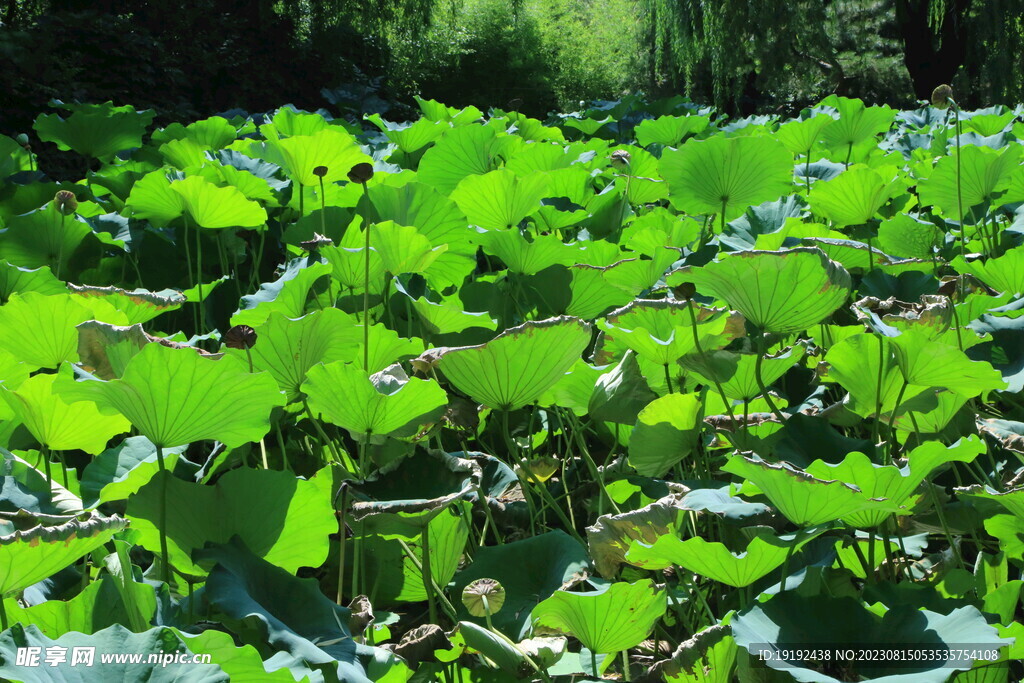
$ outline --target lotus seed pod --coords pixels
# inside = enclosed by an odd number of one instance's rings
[[[55,193],[54,201],[59,212],[65,216],[73,214],[77,210],[78,206],[77,198],[73,192],[66,190],[62,190]]]
[[[629,152],[625,150],[617,150],[611,153],[611,165],[616,168],[627,168],[630,164],[631,160],[631,156]]]
[[[931,96],[931,103],[933,107],[944,109],[948,108],[951,103],[953,92],[951,87],[947,84],[942,84],[934,89]]]
[[[230,328],[224,335],[222,341],[226,347],[243,350],[252,348],[256,343],[258,335],[254,329],[247,325],[237,325]]]
[[[323,246],[333,245],[333,241],[329,238],[319,233],[314,232],[313,237],[309,240],[304,241],[300,243],[301,248],[309,252],[311,252]]]
[[[472,582],[465,587],[462,593],[462,602],[471,615],[477,617],[492,616],[500,611],[505,601],[505,590],[498,581],[488,578],[482,578]]]
[[[692,299],[696,292],[695,286],[693,283],[685,282],[673,288],[673,293],[681,300],[688,300]]]
[[[315,167],[312,172],[316,177],[322,178],[326,176],[328,172],[328,167],[321,165]]]
[[[353,166],[347,175],[349,180],[354,183],[367,184],[374,174],[373,166],[369,163],[363,162]]]

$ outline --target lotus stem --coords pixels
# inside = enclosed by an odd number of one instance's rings
[[[197,224],[196,229],[197,269],[197,281],[198,307],[198,325],[197,334],[203,334],[205,331],[205,317],[203,308],[202,259],[201,232]]]
[[[46,479],[48,488],[52,487],[53,482],[52,477],[49,456],[49,449],[45,444],[40,447],[40,455],[44,466]]]
[[[298,187],[299,195],[298,193],[299,205],[299,218],[301,219],[304,215],[304,185],[300,182],[295,183]]]
[[[697,322],[691,298],[687,298],[687,308],[691,322],[691,326],[695,347],[699,355],[705,359],[705,353],[699,340],[699,335],[697,331]],[[712,377],[713,382],[719,395],[723,402],[726,411],[735,429],[736,426],[736,419],[732,409],[731,402],[726,396],[720,382],[716,378]]]
[[[878,425],[881,419],[882,407],[881,387],[883,378],[883,372],[885,357],[885,348],[884,339],[878,337],[879,350],[878,361],[878,369],[876,375],[875,408],[875,414],[872,423],[872,449],[876,448],[878,443],[879,435]]]
[[[762,366],[764,354],[767,350],[764,336],[762,333],[760,348],[755,363],[755,380],[762,395],[765,399],[772,413],[781,423],[785,423],[785,418],[772,399],[764,383],[762,375]]]
[[[0,595],[0,631],[5,631],[9,628],[5,604],[5,599]]]
[[[161,556],[162,560],[162,579],[166,584],[170,585],[170,567],[166,533],[167,515],[167,479],[168,475],[165,465],[162,445],[156,445],[157,461],[160,475],[160,489],[158,515],[158,526]]]
[[[809,147],[806,155],[805,166],[805,181],[807,189],[808,197],[811,192],[811,184],[809,174],[810,158],[813,145]]]
[[[321,220],[321,234],[326,236],[326,226],[325,207],[324,184],[323,176],[318,176],[319,184],[319,192],[321,208],[321,212],[320,216]]]
[[[346,536],[346,525],[345,520],[346,516],[348,487],[346,481],[339,486],[339,492],[341,499],[341,505],[339,509],[339,567],[338,571],[336,605],[342,606],[343,602],[345,562],[346,550],[345,546]]]
[[[629,658],[628,649],[621,652],[622,658],[623,678],[627,683],[631,681],[631,678],[629,668]]]
[[[430,622],[434,624],[438,624],[437,610],[433,588],[433,582],[431,560],[430,555],[429,522],[424,528],[422,534],[422,578],[427,599]]]
[[[669,367],[668,362],[664,366],[664,373],[669,395],[670,394],[674,393],[672,385]]]

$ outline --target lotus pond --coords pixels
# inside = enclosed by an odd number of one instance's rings
[[[1003,682],[1021,680],[1024,541],[1024,216],[1024,107],[962,111],[942,88],[932,105],[905,112],[835,96],[787,121],[769,115],[733,120],[684,100],[607,102],[542,121],[501,110],[456,109],[420,99],[421,119],[399,124],[374,115],[356,123],[286,107],[263,114],[234,113],[160,128],[133,106],[53,104],[28,135],[0,140],[0,678],[12,681],[689,681]],[[80,179],[56,182],[38,170],[42,142],[61,149]],[[111,653],[140,653],[142,661],[99,661]],[[145,660],[162,652],[184,655],[168,665]],[[91,667],[65,653],[94,650]]]

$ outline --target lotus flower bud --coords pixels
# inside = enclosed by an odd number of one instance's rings
[[[462,593],[462,601],[467,610],[472,616],[479,617],[492,616],[501,610],[505,600],[505,590],[498,581],[488,578],[482,578],[472,582],[465,587]]]
[[[318,176],[316,177],[322,178],[326,176],[328,172],[328,167],[321,165],[315,167],[312,171],[313,175]]]
[[[247,325],[237,325],[230,328],[224,335],[222,339],[224,345],[230,348],[243,350],[252,348],[256,344],[257,338],[257,333],[253,328]]]
[[[372,164],[364,162],[357,164],[348,172],[348,178],[351,182],[365,185],[374,176],[374,170]]]
[[[953,92],[951,87],[947,84],[942,84],[934,89],[931,96],[931,103],[933,107],[944,109],[948,108],[951,104]]]
[[[611,164],[614,168],[618,168],[620,169],[629,167],[631,160],[631,156],[629,152],[625,150],[617,150],[611,153]]]
[[[30,145],[29,138],[27,134],[22,133],[15,136],[15,141],[25,149],[29,149]]]
[[[54,199],[58,211],[62,214],[66,216],[74,214],[78,207],[78,202],[74,193],[67,190],[61,190],[56,193]]]

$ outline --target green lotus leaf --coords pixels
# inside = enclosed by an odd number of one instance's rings
[[[135,182],[126,201],[126,207],[130,210],[133,217],[148,220],[156,226],[161,227],[165,226],[182,215],[185,209],[184,196],[172,189],[166,170],[160,169],[147,174]]]
[[[587,528],[587,538],[589,552],[600,575],[612,580],[625,560],[625,555],[633,542],[653,543],[663,535],[675,533],[681,528],[686,512],[681,503],[682,493],[671,493],[642,507],[612,515],[600,515],[594,525]]]
[[[133,436],[99,454],[82,471],[80,486],[84,509],[91,509],[110,501],[125,500],[150,480],[159,470],[155,445],[143,436]],[[163,450],[165,465],[172,472],[179,456],[185,451],[187,445]]]
[[[28,150],[24,149],[19,142],[3,134],[0,138],[0,178],[6,178],[22,171],[29,171],[33,169],[34,155]]]
[[[247,325],[255,327],[261,325],[274,313],[279,313],[291,318],[301,318],[307,311],[307,304],[316,297],[317,286],[326,281],[326,276],[332,273],[332,264],[308,261],[299,257],[291,261],[280,278],[270,283],[263,283],[255,294],[242,296],[240,309],[231,318],[231,325]],[[362,289],[362,274],[358,280]],[[358,260],[362,262],[363,256],[359,255]],[[327,251],[329,247],[321,251]]]
[[[228,357],[215,360],[203,357],[191,348],[172,348],[159,344],[148,344],[128,362],[121,379],[107,381],[85,380],[61,390],[65,399],[94,400],[99,406],[118,410],[143,435],[159,447],[169,448],[207,439],[219,440],[230,448],[261,439],[269,430],[269,415],[272,407],[284,405],[286,397],[279,391],[276,381],[267,373],[251,374],[241,361]]]
[[[474,400],[494,409],[514,410],[534,401],[555,384],[580,356],[589,343],[591,335],[589,326],[581,320],[564,316],[541,321],[531,321],[507,330],[483,345],[430,350],[430,355],[438,360],[438,365],[450,383]]]
[[[535,634],[551,633],[572,635],[593,653],[610,654],[631,648],[643,641],[667,609],[666,592],[649,580],[632,583],[619,582],[612,584],[603,592],[577,593],[560,590],[536,606],[531,613]]]
[[[236,127],[223,117],[219,116],[214,116],[193,122],[184,127],[185,136],[206,149],[217,150],[224,148],[234,140],[237,134]]]
[[[369,344],[370,348],[368,356],[369,368],[363,368],[363,342],[361,325],[354,328],[359,337],[357,349],[353,365],[358,368],[372,374],[380,372],[397,361],[409,359],[423,353],[425,344],[418,338],[406,339],[380,322],[371,326],[369,333]]]
[[[300,389],[308,396],[311,409],[325,420],[348,430],[355,439],[370,442],[392,434],[407,436],[422,424],[434,421],[447,403],[447,394],[436,382],[417,378],[408,378],[397,365],[369,377],[358,367],[340,361],[311,367]]]
[[[417,175],[420,182],[435,188],[442,193],[450,194],[466,176],[486,174],[496,167],[498,158],[512,140],[522,141],[514,136],[497,136],[495,129],[489,126],[471,124],[449,130],[432,148],[428,149],[419,163]]]
[[[828,147],[843,154],[848,154],[852,147],[888,131],[896,112],[888,106],[876,106],[866,107],[861,100],[832,95],[822,100],[821,105],[837,108],[839,117],[832,123],[827,125],[822,132],[823,140]]]
[[[101,302],[116,311],[120,312],[128,325],[133,325],[150,321],[163,313],[179,309],[185,302],[184,296],[175,294],[168,296],[143,290],[129,291],[113,287],[82,286],[70,284],[67,287],[75,297],[88,307],[96,308],[97,302]]]
[[[964,214],[977,205],[993,199],[997,194],[1007,188],[1011,173],[1019,164],[1022,153],[1020,146],[1012,145],[1000,151],[973,145],[960,148],[958,167],[957,151],[939,159],[929,176],[919,181],[918,188],[921,204],[925,206],[936,206],[947,216],[959,218],[960,204],[958,197],[958,168],[959,172],[959,190]]]
[[[83,241],[93,232],[82,215],[63,216],[57,209],[54,203],[50,202],[45,206],[31,212],[12,217],[8,222],[6,231],[0,232],[0,257],[14,265],[26,268],[36,268],[47,266],[59,276],[66,271],[69,261]],[[79,206],[85,209],[84,202]]]
[[[604,332],[596,356],[603,362],[610,360],[609,355],[618,356],[620,349],[632,349],[642,358],[661,365],[674,365],[679,358],[696,351],[691,319],[686,303],[667,300],[651,300],[637,299],[624,307],[611,312],[602,320],[598,320],[597,325]],[[708,308],[695,305],[694,311],[701,348],[707,350],[720,348],[744,333],[742,318],[725,309]]]
[[[400,151],[406,154],[410,154],[423,148],[440,138],[450,127],[445,123],[424,118],[411,123],[402,124],[387,122],[377,112],[366,116],[365,120],[369,121],[378,127],[387,137],[391,142],[395,143]]]
[[[910,258],[931,258],[935,248],[939,243],[941,233],[933,223],[923,221],[908,214],[900,213],[890,219],[882,221],[878,229],[878,244],[882,251],[899,257]]]
[[[505,589],[505,603],[503,609],[492,617],[493,626],[517,642],[529,633],[530,611],[540,602],[584,572],[587,565],[586,552],[578,542],[561,530],[550,532],[497,546],[482,547],[476,552],[473,563],[456,575],[453,584],[452,594],[458,595],[466,585],[477,579],[486,578],[497,580]],[[458,605],[458,617],[483,624],[484,619],[471,617],[461,601]]]
[[[668,394],[653,401],[639,413],[636,424],[630,436],[628,462],[640,475],[658,478],[663,476],[676,465],[692,453],[697,444],[702,428],[702,405],[699,394]]]
[[[517,646],[505,639],[499,637],[487,629],[472,622],[462,621],[457,624],[457,628],[452,634],[453,644],[462,646],[463,651],[477,652],[483,655],[491,663],[491,668],[496,667],[510,676],[514,676],[513,680],[519,679],[520,675],[527,667],[523,653]]]
[[[137,535],[137,543],[155,552],[160,550],[158,524],[162,485],[166,485],[168,499],[188,502],[175,507],[175,514],[167,516],[166,531],[170,562],[177,571],[193,576],[201,576],[205,573],[192,559],[192,553],[209,542],[225,543],[236,535],[258,556],[291,572],[303,566],[318,567],[326,560],[329,548],[328,535],[338,530],[331,503],[331,480],[325,473],[308,480],[297,479],[292,473],[272,470],[256,470],[242,467],[228,471],[212,486],[187,482],[167,473],[158,473],[129,497],[126,515]]]
[[[709,383],[718,382],[728,398],[747,400],[753,399],[761,393],[757,383],[755,371],[757,356],[753,354],[743,354],[720,350],[706,351],[702,354],[691,353],[680,360],[684,368],[697,374]],[[766,357],[762,361],[762,378],[765,386],[769,386],[784,375],[787,371],[803,359],[805,352],[805,346],[798,344]]]
[[[267,220],[266,211],[256,202],[248,200],[239,190],[233,187],[218,187],[201,176],[189,176],[182,180],[171,183],[171,189],[182,197],[183,206],[196,225],[203,228],[241,228],[262,226]]]
[[[17,293],[35,292],[43,295],[62,294],[66,292],[66,286],[53,275],[49,267],[45,266],[34,269],[23,268],[5,261],[0,261],[0,304],[6,304],[12,294]]]
[[[504,168],[481,175],[469,175],[449,195],[472,224],[491,231],[515,227],[524,218],[540,208],[540,200],[546,196],[547,175],[535,174],[520,178]]]
[[[1024,487],[1019,487],[1005,491],[998,491],[986,485],[977,484],[966,487],[957,487],[955,490],[958,496],[972,497],[989,500],[999,504],[1019,519],[1024,521]]]
[[[156,340],[145,332],[140,323],[129,327],[112,325],[95,321],[86,321],[78,325],[78,352],[81,367],[99,379],[109,380],[121,377],[128,362],[142,347]]]
[[[958,272],[973,275],[989,286],[1005,294],[1013,294],[1024,293],[1024,249],[1015,248],[1009,250],[1001,256],[983,261],[967,261],[958,255],[952,262]]]
[[[82,450],[88,453],[97,454],[104,450],[108,441],[114,436],[130,429],[128,421],[118,414],[108,415],[101,413],[96,404],[89,401],[66,402],[54,385],[59,376],[55,374],[38,374],[24,381],[14,390],[0,387],[0,395],[7,403],[17,418],[39,443],[53,450]],[[71,366],[65,365],[60,368],[60,375],[69,379],[72,375]]]
[[[579,250],[572,246],[564,244],[557,235],[538,235],[528,239],[516,228],[510,229],[492,230],[481,233],[478,238],[486,253],[498,257],[508,268],[511,272],[533,275],[553,265],[571,265],[575,260]]]
[[[689,639],[680,643],[669,659],[656,663],[652,670],[664,676],[666,683],[731,683],[733,679],[733,671],[736,665],[737,645],[724,619],[723,622],[703,629]]]
[[[35,121],[33,125],[41,140],[56,143],[59,149],[75,151],[83,155],[107,161],[118,152],[142,146],[142,138],[155,115],[153,110],[136,111],[131,105],[113,106],[112,101],[101,104],[67,104],[56,102],[55,106],[71,112],[66,119],[57,114],[41,114]]]
[[[761,330],[782,334],[800,332],[820,322],[846,302],[851,290],[851,277],[845,269],[827,258],[820,250],[811,248],[795,248],[780,252],[752,251],[737,252],[699,268],[686,267],[673,273],[667,281],[672,286],[684,281],[695,284],[699,293],[710,294],[725,301]]]
[[[90,311],[80,304],[69,294],[47,296],[34,292],[13,295],[7,304],[0,306],[0,346],[35,370],[41,368],[55,368],[66,360],[77,360],[77,336],[76,325],[92,317]]]
[[[758,534],[750,539],[744,551],[739,553],[733,552],[722,543],[708,541],[700,537],[693,537],[683,541],[677,535],[670,533],[660,536],[652,545],[634,540],[625,555],[625,561],[643,569],[661,570],[675,565],[697,574],[734,587],[749,586],[783,565],[785,558],[826,529],[815,529],[784,537],[777,537],[768,532]]]
[[[583,408],[583,413],[597,420],[631,425],[635,423],[641,410],[657,398],[642,373],[633,350],[627,350],[617,365],[610,371],[599,376],[596,381],[589,382],[590,391],[587,403]]]
[[[898,507],[890,501],[874,499],[850,484],[837,480],[823,480],[783,462],[776,464],[748,458],[741,455],[735,455],[730,457],[722,469],[752,482],[788,520],[799,526],[816,526],[844,518],[855,512],[872,509],[889,512],[895,511]]]
[[[201,167],[207,160],[204,147],[186,137],[178,140],[173,140],[160,146],[158,151],[165,162],[176,169],[182,170]]]
[[[237,646],[231,634],[212,629],[206,630],[198,634],[188,633],[175,629],[175,633],[182,639],[189,650],[197,655],[209,655],[212,661],[227,674],[231,683],[295,683],[295,674],[302,675],[301,667],[297,666],[267,670],[276,663],[268,660],[265,664],[259,651],[252,645]],[[306,667],[307,677],[312,677],[314,671]]]
[[[908,383],[923,386],[945,388],[971,398],[988,391],[1007,389],[1007,384],[999,372],[985,361],[973,361],[962,351],[939,341],[930,341],[927,335],[915,329],[908,329],[898,336],[890,339],[895,358],[903,377]]]
[[[411,299],[412,306],[418,315],[424,326],[431,334],[445,334],[462,332],[467,329],[476,327],[495,331],[498,323],[486,312],[469,312],[464,310],[457,296],[444,298],[439,302],[431,301],[422,296],[417,299]]]
[[[285,105],[276,111],[270,123],[260,126],[260,131],[266,139],[278,140],[283,136],[308,136],[313,135],[329,127],[331,123],[318,113],[311,113],[299,110],[290,105]]]
[[[127,525],[125,520],[116,516],[106,517],[95,512],[74,516],[32,514],[21,511],[17,513],[0,513],[0,599],[13,596],[35,583],[46,578],[70,565],[81,557],[102,546]]]
[[[793,158],[782,144],[770,137],[734,137],[716,136],[705,140],[690,139],[677,150],[667,150],[663,153],[660,164],[661,175],[668,184],[670,201],[674,207],[690,214],[723,214],[727,221],[740,216],[749,207],[773,200],[789,192],[792,182]]]
[[[571,302],[566,308],[566,313],[587,320],[594,319],[611,309],[623,306],[633,299],[634,294],[610,281],[607,275],[611,267],[601,267],[579,264],[570,266],[571,281],[570,288],[572,295]]]
[[[939,442],[931,441],[922,444],[909,453],[907,466],[901,467],[876,465],[864,454],[857,452],[848,453],[841,463],[831,464],[816,460],[806,467],[806,471],[813,476],[823,479],[836,479],[858,487],[864,494],[874,498],[885,498],[897,505],[903,506],[908,503],[920,484],[935,470],[945,464],[953,462],[972,462],[977,456],[985,451],[984,443],[976,437],[961,439],[949,447]],[[886,511],[864,510],[844,517],[844,521],[856,527],[865,529],[877,527],[889,516]]]
[[[625,175],[626,179],[619,178],[615,182],[623,185],[628,202],[633,205],[640,205],[656,203],[668,197],[668,189],[665,182],[660,178],[659,169],[659,159],[645,150],[632,146],[619,146],[608,151],[626,151],[631,157],[627,168],[623,169],[621,175]],[[558,191],[550,187],[546,195],[551,196],[559,196]]]
[[[887,181],[876,171],[863,165],[856,165],[829,181],[817,183],[809,201],[813,212],[830,220],[838,227],[864,224],[874,217],[878,212],[890,199],[903,190],[903,186],[898,177]]]
[[[848,409],[863,417],[876,416],[880,405],[882,414],[889,413],[897,409],[896,402],[903,384],[903,379],[892,351],[891,339],[868,333],[860,333],[842,340],[831,347],[825,357],[828,367],[828,378],[839,382],[849,393]],[[903,400],[908,400],[923,391],[924,387],[910,387],[904,393]]]
[[[1024,518],[1006,514],[997,514],[985,518],[983,523],[986,532],[998,540],[1000,551],[1010,558],[1019,560],[1024,558]]]
[[[795,119],[780,125],[776,132],[777,137],[793,155],[806,155],[823,138],[822,133],[827,126],[833,123],[835,119],[827,114],[818,114],[809,118],[801,120]]]
[[[447,250],[446,244],[431,249],[430,241],[414,227],[398,225],[390,221],[373,225],[370,232],[371,248],[379,254],[386,272],[396,275],[410,273],[421,273],[429,269],[436,259]]]
[[[348,172],[358,163],[373,163],[372,159],[364,154],[353,137],[335,125],[308,135],[296,135],[284,139],[267,141],[265,149],[266,159],[282,167],[287,175],[303,186],[319,185],[320,178],[313,173],[314,169],[321,166],[327,168],[327,172],[323,179],[324,184],[332,184],[337,181],[347,179]]]
[[[685,116],[662,116],[655,119],[647,119],[641,122],[635,129],[635,133],[638,144],[644,147],[655,144],[673,147],[678,145],[687,135],[695,135],[705,130],[710,125],[710,120],[707,116],[693,115]]]
[[[247,199],[261,202],[265,208],[278,207],[280,204],[267,179],[257,176],[246,170],[236,168],[230,165],[212,163],[208,163],[199,170],[200,175],[216,185],[221,186],[232,186],[243,194]]]

